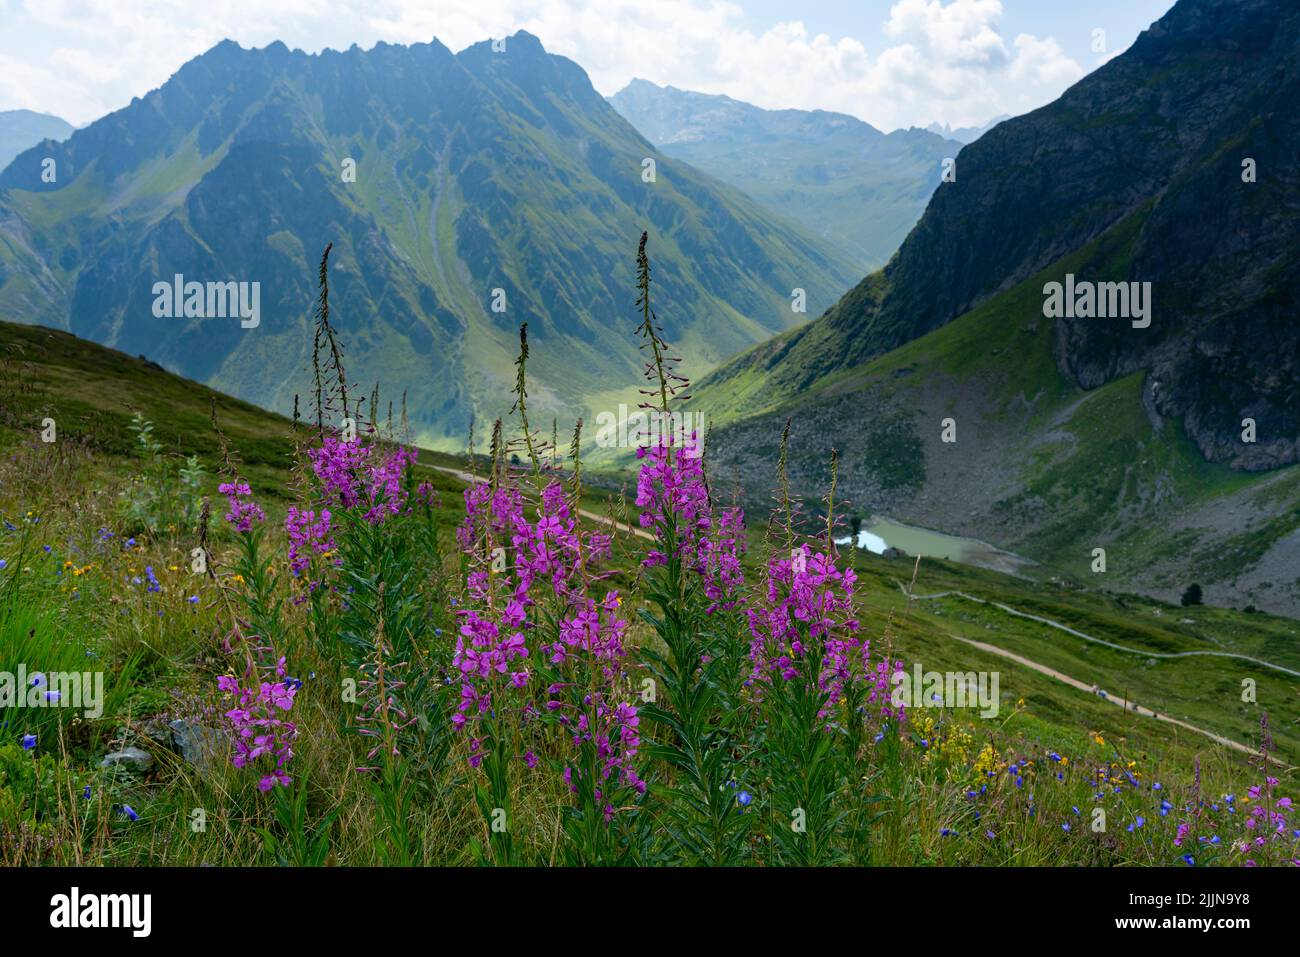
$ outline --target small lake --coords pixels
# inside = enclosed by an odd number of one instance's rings
[[[886,518],[874,518],[863,525],[858,534],[856,546],[879,554],[892,547],[900,550],[911,556],[935,557],[1019,575],[1035,562],[981,541],[908,525]],[[849,545],[850,536],[835,540],[837,545]]]

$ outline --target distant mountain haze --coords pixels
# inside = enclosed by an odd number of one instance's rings
[[[18,154],[46,139],[60,141],[66,139],[74,130],[72,125],[57,116],[21,109],[0,112],[0,170],[4,169]]]
[[[940,180],[943,158],[955,157],[963,144],[916,128],[885,134],[853,116],[825,111],[767,110],[725,96],[683,91],[637,79],[609,99],[616,109],[658,148],[734,186],[812,232],[848,251],[863,271],[884,265],[915,223]]]
[[[965,144],[972,142],[997,125],[1010,117],[1006,113],[998,116],[981,126],[954,128],[947,124],[932,123],[927,126],[927,130],[940,136]]]

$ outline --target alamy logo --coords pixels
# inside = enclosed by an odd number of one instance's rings
[[[130,928],[136,938],[148,937],[151,932],[151,894],[81,894],[78,887],[74,886],[69,894],[59,894],[51,897],[50,926],[57,929],[95,928]]]
[[[85,718],[96,719],[102,715],[104,676],[103,672],[29,672],[24,664],[19,664],[17,672],[0,671],[0,709],[43,708],[59,707],[81,709]]]
[[[1067,273],[1064,285],[1054,281],[1046,283],[1043,288],[1044,299],[1043,316],[1050,318],[1129,318],[1133,328],[1145,329],[1151,324],[1152,282],[1106,282],[1076,281],[1073,273]]]
[[[999,711],[999,672],[924,672],[920,663],[916,663],[911,674],[905,671],[896,672],[891,679],[892,684],[891,703],[896,708],[979,708],[981,718],[996,717]]]
[[[662,443],[683,450],[686,457],[697,458],[703,454],[703,421],[700,413],[692,412],[681,413],[675,412],[664,413],[658,410],[637,410],[630,413],[627,404],[620,403],[617,414],[606,411],[598,413],[596,420],[596,445],[601,448],[632,448],[648,443],[652,446]]]
[[[158,318],[241,318],[240,326],[246,329],[256,328],[260,323],[260,283],[243,281],[209,282],[187,281],[178,272],[171,283],[160,281],[153,284],[153,315]]]

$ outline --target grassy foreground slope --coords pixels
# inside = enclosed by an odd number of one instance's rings
[[[215,580],[196,580],[186,569],[193,529],[134,527],[120,505],[143,469],[130,423],[136,410],[151,418],[167,458],[196,454],[210,477],[219,470],[221,441],[210,425],[214,400],[221,429],[270,514],[271,539],[294,484],[292,423],[122,355],[51,330],[0,325],[4,393],[0,438],[0,671],[52,660],[75,668],[91,654],[107,672],[108,704],[101,719],[59,722],[59,714],[41,713],[36,763],[11,740],[33,713],[12,713],[0,746],[0,826],[6,833],[4,864],[101,861],[109,865],[293,862],[293,830],[326,838],[320,863],[383,863],[384,823],[370,781],[356,773],[354,720],[330,689],[344,675],[338,662],[302,635],[286,649],[295,673],[308,677],[295,716],[303,728],[296,772],[307,784],[299,819],[224,764],[201,773],[181,756],[167,722],[220,713],[214,677],[227,672],[233,541],[215,516],[225,509],[209,476],[202,489],[213,498]],[[1226,793],[1247,807],[1246,786],[1263,779],[1246,754],[1186,728],[1116,707],[1117,696],[1256,749],[1263,712],[1269,712],[1280,794],[1292,791],[1300,745],[1295,722],[1300,649],[1294,620],[1206,607],[1180,609],[1143,597],[1107,594],[1058,582],[1033,582],[941,561],[923,560],[910,602],[901,589],[912,578],[913,562],[856,553],[862,629],[908,668],[999,673],[999,714],[983,721],[972,712],[914,708],[899,753],[876,754],[862,766],[862,788],[884,803],[860,862],[884,864],[1158,864],[1175,862],[1189,849],[1172,844],[1178,814],[1161,815],[1161,801],[1205,800],[1222,819]],[[408,811],[421,863],[469,863],[481,830],[462,742],[453,742],[449,776]],[[532,860],[554,861],[567,795],[549,779],[533,775],[517,781],[518,838]],[[460,482],[438,469],[464,467],[453,458],[422,454],[422,472],[437,488],[444,548],[463,512]],[[636,566],[648,543],[621,533],[612,580],[638,603]],[[126,746],[139,746],[156,758],[147,772],[98,769],[103,754]],[[1131,650],[1120,651],[971,599],[1003,605]],[[764,544],[755,518],[745,573],[757,581]],[[449,657],[454,617],[446,609],[438,621],[447,637],[427,650],[431,660]],[[1190,651],[1215,651],[1261,659],[1277,667],[1211,656],[1158,657]],[[1225,845],[1193,850],[1200,863],[1230,860]],[[1104,807],[1111,824],[1100,834],[1087,827],[1092,807]],[[58,442],[40,442],[40,420],[58,422]],[[1044,667],[1098,689],[1091,693],[1047,675]],[[189,827],[195,807],[206,811],[207,831]],[[641,622],[633,624],[632,643],[654,641]],[[286,601],[282,615],[297,623],[305,612]],[[139,583],[147,565],[160,588],[153,592]],[[40,769],[42,791],[24,776],[27,765]],[[672,780],[669,768],[650,768],[659,786]],[[1242,700],[1242,681],[1254,681],[1255,701]],[[289,577],[277,561],[271,571],[289,588]],[[746,780],[761,802],[767,785]]]

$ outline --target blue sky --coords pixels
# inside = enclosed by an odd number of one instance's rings
[[[1100,27],[1120,45],[1127,46],[1138,34],[1172,7],[1174,0],[1003,0],[1001,24],[1003,34],[1027,33],[1057,38],[1065,53],[1081,63],[1089,59],[1092,29]],[[796,4],[786,0],[742,0],[747,19],[764,28],[791,17],[794,10],[812,31],[858,36],[873,53],[885,44],[880,25],[889,18],[889,10],[896,0],[827,0]]]
[[[571,57],[588,71],[597,90],[609,95],[637,76],[662,84],[729,95],[770,108],[822,108],[853,114],[885,130],[934,122],[976,126],[999,114],[1025,112],[1052,100],[1073,82],[1131,44],[1139,32],[1173,6],[1170,0],[732,0],[245,0],[0,0],[0,109],[26,108],[55,113],[77,124],[89,122],[162,84],[181,64],[227,37],[249,48],[279,40],[306,51],[438,38],[453,50],[522,28],[538,35],[549,50]],[[1104,51],[1093,51],[1097,30],[1104,32]]]

